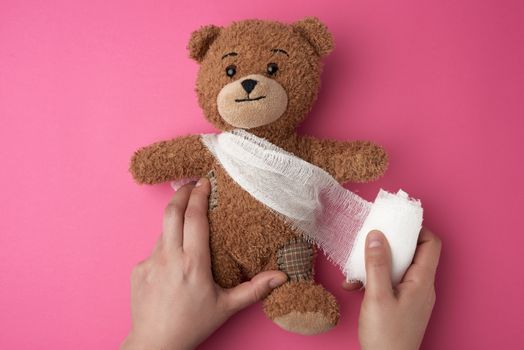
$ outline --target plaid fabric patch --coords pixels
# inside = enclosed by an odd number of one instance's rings
[[[310,243],[298,238],[294,238],[287,244],[277,251],[277,262],[279,270],[285,272],[288,276],[290,281],[295,281],[311,279],[313,276],[313,262],[314,254],[313,247]]]
[[[208,178],[210,182],[211,187],[211,191],[209,199],[209,209],[207,210],[211,211],[218,206],[218,200],[217,183],[216,176],[214,170],[211,170],[207,175]]]

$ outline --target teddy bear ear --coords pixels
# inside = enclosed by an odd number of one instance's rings
[[[208,25],[200,28],[199,30],[192,32],[188,45],[189,56],[193,59],[200,63],[202,62],[209,48],[214,41],[218,36],[222,28],[212,25]]]
[[[311,45],[315,50],[320,57],[323,57],[327,55],[332,51],[334,46],[333,41],[332,35],[324,24],[320,22],[319,18],[313,17],[307,17],[303,19],[292,24],[293,29],[301,34]]]

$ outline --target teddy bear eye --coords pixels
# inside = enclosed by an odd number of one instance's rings
[[[270,75],[275,75],[278,70],[278,65],[275,63],[269,63],[267,66],[267,73]]]
[[[233,77],[236,73],[236,67],[235,65],[231,65],[227,67],[226,68],[226,75],[230,77]]]

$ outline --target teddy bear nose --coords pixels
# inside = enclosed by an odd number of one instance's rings
[[[248,94],[253,91],[257,83],[257,81],[252,79],[246,79],[241,82],[241,84],[244,89]]]

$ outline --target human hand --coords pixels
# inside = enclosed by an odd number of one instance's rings
[[[203,177],[196,185],[187,185],[178,190],[166,209],[164,215],[163,232],[151,256],[133,269],[131,277],[131,305],[132,329],[121,348],[126,349],[193,349],[236,312],[263,298],[274,288],[284,283],[288,279],[284,273],[276,271],[266,271],[232,289],[222,289],[213,281],[209,245],[209,227],[207,215],[210,186],[209,181]]]
[[[434,286],[434,281],[442,244],[439,239],[427,229],[423,228],[419,236],[418,243],[413,262],[402,279],[401,283],[393,288],[391,280],[391,255],[388,243],[384,235],[378,231],[373,231],[368,234],[366,241],[365,261],[366,265],[366,277],[367,281],[359,318],[359,339],[362,349],[383,350],[410,350],[419,348],[432,312],[436,297]],[[343,287],[349,290],[358,289],[361,285],[344,283]]]

